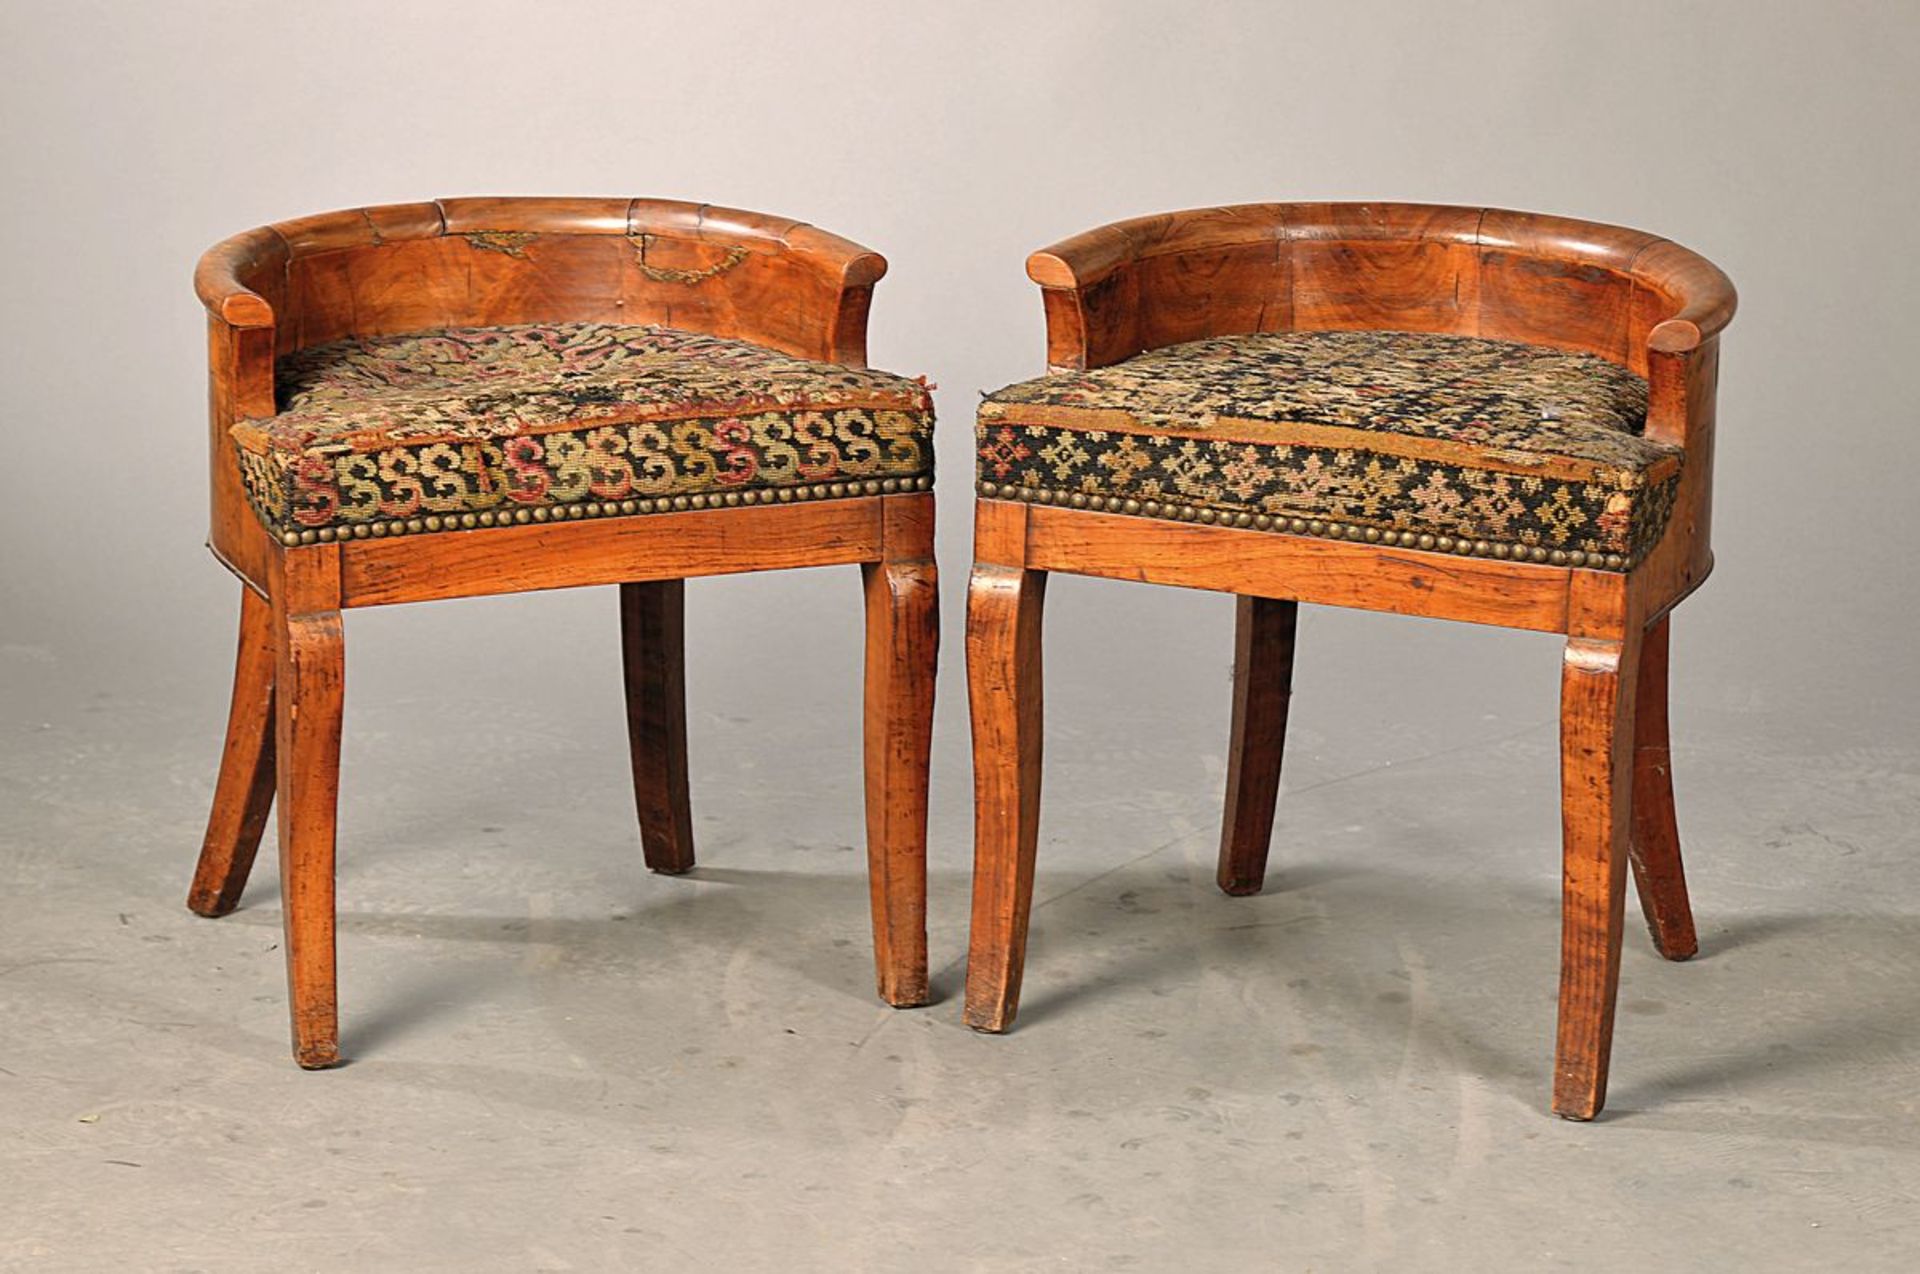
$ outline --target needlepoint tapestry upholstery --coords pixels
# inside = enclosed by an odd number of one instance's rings
[[[1507,341],[1438,334],[1376,331],[1307,331],[1229,336],[1164,347],[1094,370],[1060,372],[1007,387],[987,397],[978,411],[978,475],[983,494],[1159,516],[1609,569],[1630,566],[1657,541],[1670,513],[1683,457],[1679,447],[1645,436],[1648,387],[1644,378],[1599,357]]]
[[[750,343],[661,327],[574,323],[443,329],[336,341],[286,355],[276,364],[276,416],[238,422],[231,431],[249,498],[268,528],[288,542],[591,516],[920,489],[931,486],[933,411],[927,383],[872,370],[802,359]]]

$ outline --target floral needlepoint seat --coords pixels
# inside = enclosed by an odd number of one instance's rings
[[[562,323],[453,328],[343,339],[295,352],[279,361],[277,416],[239,421],[231,430],[250,502],[275,534],[289,544],[533,522],[923,490],[931,485],[933,411],[926,384],[887,373],[800,358],[748,342],[656,326]]]
[[[335,862],[348,612],[368,607],[587,586],[617,594],[622,692],[609,686],[608,709],[625,713],[641,860],[663,876],[695,867],[686,703],[686,580],[792,568],[856,566],[866,634],[861,694],[875,990],[896,1008],[926,1003],[926,798],[938,629],[930,385],[867,367],[868,310],[887,263],[877,252],[799,220],[716,205],[644,198],[476,197],[356,208],[281,221],[228,238],[201,257],[194,285],[207,314],[212,553],[242,581],[232,698],[216,787],[187,905],[212,917],[239,906],[269,815],[278,807],[279,879],[294,1059],[312,1069],[340,1061]]]
[[[1648,397],[1646,379],[1604,358],[1504,340],[1397,331],[1303,331],[1222,336],[1158,348],[1105,367],[1064,372],[1013,385],[989,397],[979,411],[979,475],[984,495],[1490,557],[1622,570],[1658,541],[1671,509],[1682,461],[1681,447],[1644,436]]]
[[[1707,577],[1720,334],[1737,304],[1730,280],[1706,258],[1645,231],[1498,208],[1387,203],[1266,203],[1153,214],[1090,229],[1029,256],[1026,273],[1042,289],[1048,374],[992,393],[978,409],[978,494],[967,633],[975,783],[976,865],[965,1018],[977,1030],[1005,1031],[1017,1014],[1037,858],[1043,725],[1042,616],[1048,577],[1058,572],[1230,593],[1236,597],[1230,720],[1217,882],[1231,896],[1263,888],[1276,810],[1302,602],[1564,634],[1560,720],[1563,922],[1552,1110],[1570,1119],[1593,1119],[1606,1100],[1626,879],[1633,876],[1657,951],[1677,961],[1698,949],[1674,814],[1667,718],[1669,614]]]

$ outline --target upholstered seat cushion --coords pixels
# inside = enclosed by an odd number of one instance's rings
[[[658,327],[562,324],[448,329],[337,341],[284,356],[275,369],[279,415],[236,423],[232,431],[250,499],[273,533],[290,543],[920,489],[931,486],[933,414],[926,383],[870,370],[805,360],[748,343]]]
[[[1622,570],[1652,546],[1669,516],[1682,459],[1680,448],[1644,436],[1648,390],[1643,378],[1598,357],[1503,341],[1419,333],[1313,331],[1232,336],[1160,348],[1104,368],[1055,374],[1011,386],[990,396],[979,408],[979,478],[983,495],[1504,558]]]

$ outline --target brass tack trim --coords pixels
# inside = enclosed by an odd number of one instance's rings
[[[799,486],[619,500],[592,500],[570,504],[498,509],[456,514],[435,514],[309,529],[291,528],[269,531],[284,547],[292,548],[359,539],[384,538],[447,531],[688,510],[735,508],[742,506],[932,490],[933,478],[925,476],[828,482]],[[1103,497],[1091,497],[1092,507],[1119,510],[1136,502]],[[1038,498],[1044,493],[1023,488],[1029,498]],[[1014,496],[1014,487],[1002,488],[1009,499]],[[992,484],[981,484],[982,494],[988,494]]]
[[[1324,519],[1256,514],[1157,500],[1093,495],[981,481],[976,484],[979,496],[1128,514],[1158,519],[1253,529],[1475,557],[1587,569],[1626,570],[1640,559],[1618,554],[1471,539],[1406,529],[1385,529]],[[917,479],[918,483],[930,485],[930,479]]]

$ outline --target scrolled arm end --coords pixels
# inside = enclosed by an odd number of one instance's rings
[[[1650,330],[1647,341],[1648,348],[1657,352],[1671,354],[1683,354],[1696,349],[1704,338],[1698,325],[1687,319],[1674,318],[1658,323]]]
[[[795,225],[779,238],[786,250],[811,265],[843,288],[871,286],[886,274],[889,265],[882,255],[852,241],[814,226]]]
[[[1031,254],[1026,261],[1027,276],[1041,287],[1080,290],[1092,286],[1140,254],[1141,246],[1129,231],[1135,221],[1101,227],[1075,235]]]
[[[228,324],[235,327],[262,328],[274,326],[275,318],[271,306],[259,295],[250,291],[240,290],[222,295],[216,304],[203,293],[203,301],[208,301],[208,308]]]
[[[873,286],[886,274],[889,265],[884,256],[857,243],[811,225],[795,225],[780,236],[783,250],[812,269],[832,291],[831,303],[823,308],[815,320],[823,325],[822,340],[825,355],[832,361],[859,367],[866,365],[866,333]]]
[[[1674,307],[1671,313],[1648,329],[1645,346],[1652,352],[1673,355],[1688,354],[1718,334],[1734,316],[1739,298],[1729,278],[1708,260],[1671,242],[1662,241],[1648,248],[1634,264],[1635,279],[1662,296]]]
[[[234,328],[271,328],[275,322],[274,306],[255,288],[253,280],[285,263],[286,249],[284,242],[270,230],[260,229],[230,238],[210,249],[198,261],[194,276],[195,292],[209,313]]]

